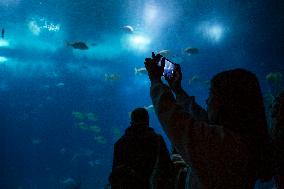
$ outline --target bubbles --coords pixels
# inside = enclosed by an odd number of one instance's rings
[[[35,35],[37,36],[41,34],[41,33],[45,31],[50,32],[58,32],[60,29],[60,25],[49,21],[47,19],[43,18],[37,19],[39,18],[33,18],[30,22],[29,20],[28,26],[29,30]]]
[[[31,32],[35,35],[38,36],[40,34],[41,30],[41,29],[37,24],[35,21],[31,21],[28,23],[28,27]]]

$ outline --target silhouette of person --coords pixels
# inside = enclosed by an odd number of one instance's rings
[[[173,166],[165,143],[161,135],[155,133],[153,128],[149,127],[149,116],[147,110],[144,108],[137,108],[131,112],[131,120],[130,127],[127,128],[124,135],[115,143],[114,150],[112,172],[109,179],[112,187],[112,189],[120,188],[127,189],[138,189],[163,188],[165,189],[172,188],[173,180]],[[131,175],[128,173],[134,173]]]
[[[165,85],[161,79],[164,70],[165,60],[161,55],[152,53],[152,58],[146,58],[144,63],[147,70],[151,84],[150,93],[155,111],[164,130],[182,157],[194,170],[195,175],[198,179],[202,188],[234,189],[253,188],[256,180],[259,178],[263,180],[270,179],[272,174],[271,170],[271,166],[267,161],[268,149],[271,147],[268,133],[262,96],[258,81],[255,75],[248,71],[243,69],[238,69],[221,72],[213,77],[210,90],[209,97],[207,101],[208,107],[207,113],[199,106],[197,106],[193,96],[188,103],[191,111],[186,111],[183,107],[179,105],[175,96],[186,94],[181,85],[182,75],[179,64],[176,68],[172,77],[166,77],[169,86]],[[161,66],[159,64],[162,57]]]
[[[278,97],[275,100],[273,104],[271,117],[272,119],[272,136],[274,147],[274,153],[276,161],[276,180],[277,188],[280,189],[284,189],[284,91],[282,91]]]

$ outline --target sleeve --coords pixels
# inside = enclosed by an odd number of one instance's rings
[[[176,92],[176,103],[181,106],[184,110],[185,111],[189,112],[193,117],[195,120],[204,121],[208,121],[208,118],[206,110],[204,110],[201,106],[196,103],[195,98],[194,96],[189,96],[182,88],[181,90]]]
[[[178,151],[182,156],[187,163],[191,163],[190,157],[197,159],[205,155],[206,149],[208,149],[209,143],[208,145],[207,139],[210,132],[210,128],[207,122],[201,121],[196,120],[190,111],[186,111],[179,105],[177,103],[170,89],[165,85],[160,82],[152,82],[150,92],[151,90],[151,96],[153,103],[155,111],[162,126],[165,132]]]

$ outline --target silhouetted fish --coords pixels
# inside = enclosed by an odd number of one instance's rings
[[[190,55],[194,54],[198,54],[199,52],[199,50],[197,48],[189,47],[185,49],[184,48],[184,52],[185,52]]]
[[[2,28],[1,35],[2,39],[4,39],[4,36],[5,32],[4,28]]]
[[[71,46],[75,49],[86,50],[88,49],[88,47],[84,42],[78,41],[80,42],[68,43],[67,41],[67,45],[70,46]]]

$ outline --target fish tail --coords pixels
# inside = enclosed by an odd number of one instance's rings
[[[135,74],[136,76],[138,73],[138,69],[136,67],[134,68]]]

